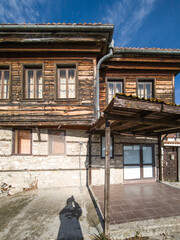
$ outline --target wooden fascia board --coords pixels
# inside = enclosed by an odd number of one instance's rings
[[[142,111],[142,110],[155,112],[159,113],[161,112],[173,114],[180,115],[180,107],[171,105],[169,105],[162,103],[154,103],[138,100],[131,99],[127,99],[115,97],[114,99],[114,103],[113,108],[117,108],[129,110],[138,110]]]

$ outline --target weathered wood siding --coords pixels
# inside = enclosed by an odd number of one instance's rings
[[[173,102],[173,96],[174,92],[173,85],[173,75],[171,74],[155,74],[151,73],[147,74],[131,73],[133,74],[123,73],[109,73],[105,74],[103,75],[105,76],[101,76],[100,81],[100,102],[101,110],[102,110],[106,107],[107,103],[106,96],[106,78],[118,78],[123,79],[124,87],[124,93],[128,95],[132,95],[137,96],[137,80],[140,79],[153,79],[154,81],[154,91],[155,89],[154,96],[155,98],[159,98],[165,101],[166,102]]]
[[[69,57],[67,58],[60,58],[53,60],[52,59],[48,60],[20,60],[4,61],[0,62],[0,65],[7,64],[9,65],[11,70],[10,73],[11,87],[10,100],[4,101],[5,100],[0,101],[0,125],[37,125],[41,126],[46,125],[90,125],[94,117],[94,103],[93,99],[94,95],[94,68],[95,58],[81,58]],[[56,100],[55,82],[56,82],[56,64],[72,63],[72,62],[77,64],[77,99]],[[44,89],[43,94],[43,99],[38,101],[30,100],[23,100],[22,98],[23,90],[22,92],[23,71],[23,65],[27,65],[30,64],[42,64],[43,70]]]

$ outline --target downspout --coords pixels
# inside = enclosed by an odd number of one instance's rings
[[[100,115],[99,97],[99,74],[101,63],[107,59],[113,56],[113,50],[114,44],[114,40],[112,40],[109,46],[110,52],[106,55],[101,58],[98,62],[96,68],[96,82],[97,80],[96,87],[96,101],[97,99],[96,105],[96,109],[97,113],[96,114],[96,118],[99,119]]]

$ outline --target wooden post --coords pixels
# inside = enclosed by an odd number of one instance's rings
[[[88,184],[90,187],[92,183],[91,170],[92,161],[91,158],[91,144],[92,134],[90,131],[89,136],[89,157],[88,172]]]
[[[159,145],[158,143],[159,153],[159,181],[162,181],[162,153],[161,149],[162,145],[161,135],[159,135],[158,137],[158,141]]]
[[[110,215],[110,179],[110,123],[107,118],[105,124],[105,176],[104,193],[104,232],[106,236],[109,236]]]

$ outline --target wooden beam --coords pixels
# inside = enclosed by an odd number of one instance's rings
[[[91,151],[91,145],[92,135],[90,131],[89,136],[89,157],[88,172],[88,186],[91,186],[92,182],[91,168],[92,166]]]
[[[36,132],[38,137],[38,141],[41,142],[41,137],[40,132],[38,127],[34,128],[36,129]]]
[[[129,122],[142,124],[146,125],[163,126],[169,128],[169,127],[173,128],[177,128],[180,127],[180,121],[174,121],[174,122],[166,120],[166,117],[159,119],[144,119],[140,117],[136,117],[132,116],[128,117],[129,116],[124,116],[116,114],[108,114],[105,116],[111,120],[119,120],[119,122]]]
[[[105,124],[105,143],[106,147],[105,158],[105,176],[104,193],[104,231],[105,235],[109,237],[110,231],[109,233],[110,221],[110,123],[108,119],[106,119]]]
[[[167,113],[171,113],[175,114],[180,115],[180,107],[176,106],[167,105],[163,103],[159,103],[149,102],[141,100],[127,98],[125,99],[121,97],[122,98],[118,98],[118,96],[114,98],[114,104],[113,108],[115,109],[119,108],[119,110],[123,110],[124,109],[129,110],[131,109],[143,111],[143,110],[160,113],[167,112]],[[105,111],[106,113],[106,110]]]

